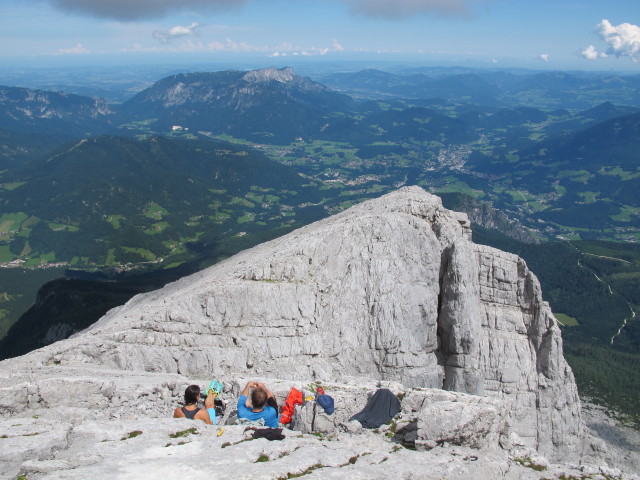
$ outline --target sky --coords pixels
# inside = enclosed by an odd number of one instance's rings
[[[149,64],[188,61],[223,61],[253,59],[279,66],[302,60],[327,61],[377,61],[417,62],[427,65],[451,65],[566,70],[591,70],[640,72],[640,0],[229,0],[0,0],[0,64],[24,67],[36,67],[41,64],[56,65]]]

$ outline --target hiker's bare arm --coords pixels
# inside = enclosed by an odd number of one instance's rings
[[[267,394],[267,398],[275,398],[275,395],[266,387],[264,383],[260,382],[255,382],[256,389],[257,388],[262,388]]]
[[[217,396],[217,394],[213,393],[210,389],[204,403],[205,408],[215,408],[215,399]]]
[[[206,409],[202,409],[195,415],[195,419],[201,420],[210,425],[212,424],[212,421]]]
[[[252,381],[248,381],[244,389],[241,394],[247,397],[249,396],[249,392],[251,388],[256,386],[256,382]]]

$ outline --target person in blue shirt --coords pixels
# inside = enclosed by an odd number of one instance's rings
[[[278,428],[278,407],[274,396],[266,387],[263,383],[253,381],[249,381],[242,392],[238,401],[237,408],[239,419],[246,419],[250,421],[258,421],[262,418],[266,427]],[[249,395],[251,399],[250,404],[248,401]]]

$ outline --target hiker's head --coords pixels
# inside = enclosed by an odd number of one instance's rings
[[[185,404],[190,404],[197,403],[198,400],[200,396],[200,387],[197,385],[191,385],[186,388],[184,396]]]
[[[263,408],[266,403],[267,399],[267,393],[262,387],[257,387],[252,390],[251,397],[252,407],[255,409],[259,409]]]

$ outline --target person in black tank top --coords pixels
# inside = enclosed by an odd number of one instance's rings
[[[184,417],[188,418],[192,420],[195,419],[196,414],[202,410],[201,408],[196,408],[192,410],[189,410],[185,407],[181,407],[181,410],[184,415]]]
[[[174,418],[188,418],[194,420],[201,420],[208,424],[212,424],[212,421],[207,410],[203,408],[199,408],[197,404],[200,397],[200,387],[197,385],[191,385],[186,388],[184,396],[185,406],[176,408],[173,415]]]

